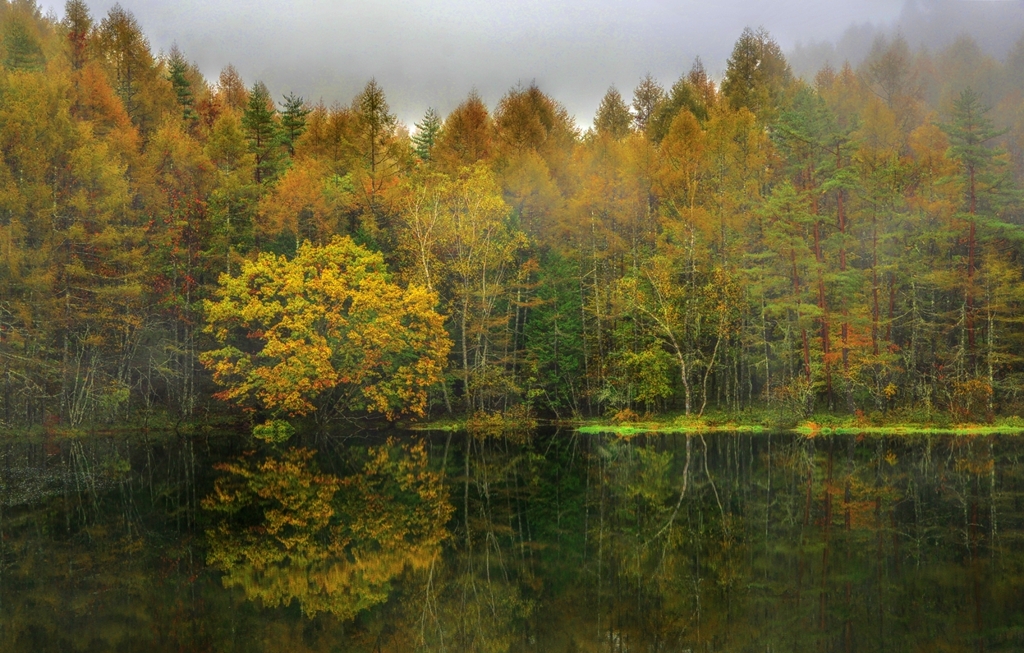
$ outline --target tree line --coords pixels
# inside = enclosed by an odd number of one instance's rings
[[[134,15],[117,5],[97,20],[82,0],[69,0],[59,21],[28,0],[0,3],[3,67],[0,76],[0,419],[3,426],[64,425],[223,411],[200,355],[220,342],[204,326],[221,278],[231,279],[266,255],[292,260],[308,247],[327,247],[339,237],[381,259],[380,278],[432,298],[451,346],[443,379],[430,388],[432,414],[491,412],[569,417],[677,410],[692,415],[765,406],[796,419],[817,409],[912,416],[938,414],[976,421],[1020,410],[1023,382],[1020,183],[1024,170],[1024,39],[1003,62],[991,59],[966,37],[939,52],[913,52],[901,38],[879,39],[863,64],[821,69],[812,81],[795,78],[778,44],[762,28],[741,33],[721,80],[713,80],[699,60],[668,88],[647,75],[628,98],[610,88],[590,128],[583,129],[560,103],[533,84],[512,87],[492,110],[473,92],[445,117],[431,109],[410,131],[391,112],[383,88],[372,79],[350,104],[326,105],[245,82],[231,65],[210,81],[177,48],[155,55]]]

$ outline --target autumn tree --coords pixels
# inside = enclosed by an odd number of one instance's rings
[[[464,166],[469,166],[491,157],[494,149],[494,130],[490,114],[479,95],[473,92],[463,102],[450,113],[437,137],[436,146],[432,154],[434,160],[445,170],[454,173]]]
[[[598,134],[606,134],[615,139],[624,138],[630,131],[633,117],[629,107],[625,102],[617,89],[611,87],[606,93],[599,106],[594,121],[594,127]]]
[[[632,105],[635,125],[638,132],[646,133],[651,120],[665,96],[664,90],[654,79],[651,75],[647,74],[634,90]]]
[[[362,226],[369,236],[375,236],[390,211],[387,195],[387,191],[394,186],[399,172],[406,163],[409,155],[407,136],[405,141],[400,137],[397,117],[392,113],[383,88],[372,78],[353,102],[353,110],[355,115],[354,136],[360,160],[358,170],[359,186],[363,196]]]
[[[217,85],[217,93],[219,100],[224,107],[239,112],[245,111],[248,101],[248,91],[240,75],[233,65],[229,64],[220,72]]]
[[[314,412],[321,423],[340,414],[361,409],[393,419],[402,414],[426,415],[429,389],[439,381],[451,344],[443,328],[443,318],[434,311],[435,297],[422,286],[410,285],[406,290],[389,281],[383,257],[357,245],[347,238],[336,238],[323,247],[304,243],[291,260],[266,253],[243,264],[238,276],[222,275],[216,299],[206,303],[207,330],[221,347],[203,354],[201,360],[212,372],[215,381],[226,388],[218,396],[253,410],[258,408],[272,415],[299,416]]]
[[[93,20],[86,3],[82,0],[68,0],[65,5],[65,15],[63,23],[66,30],[69,56],[73,70],[80,70],[86,63],[89,40],[93,25]]]
[[[18,15],[8,16],[4,27],[3,44],[6,54],[3,65],[10,70],[36,70],[44,67],[45,59],[38,38],[32,32],[32,28],[24,17]]]
[[[149,44],[137,20],[131,12],[115,4],[98,26],[95,43],[100,53],[100,59],[107,69],[112,85],[133,123],[143,131],[154,128],[161,109],[171,97],[169,84],[158,77],[158,68],[151,52]],[[167,85],[161,88],[161,82]]]

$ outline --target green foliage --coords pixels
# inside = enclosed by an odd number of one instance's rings
[[[280,168],[277,112],[266,85],[261,82],[256,82],[251,89],[241,122],[249,145],[249,152],[253,155],[255,164],[253,168],[254,180],[256,184],[268,184],[274,180]]]
[[[792,73],[779,45],[762,27],[757,31],[745,27],[728,60],[725,78],[721,85],[721,93],[734,109],[747,108],[766,121],[773,118],[776,110],[792,80]]]
[[[270,420],[253,427],[253,437],[269,443],[281,443],[287,441],[294,435],[295,431],[294,427],[288,422],[281,420]]]
[[[302,97],[290,93],[284,97],[284,106],[280,114],[280,137],[282,145],[286,148],[290,156],[295,156],[295,145],[306,130],[307,119],[312,110],[306,104]]]
[[[4,27],[3,44],[5,53],[4,66],[10,70],[37,70],[45,67],[45,59],[39,41],[20,16],[9,17]]]
[[[411,138],[417,154],[422,161],[427,162],[431,160],[432,151],[440,133],[442,126],[442,121],[440,115],[432,108],[428,108],[421,122],[414,124],[418,132]]]
[[[191,127],[198,123],[198,115],[194,110],[195,101],[191,83],[188,78],[190,67],[183,54],[174,45],[168,59],[168,76],[182,113],[182,120]]]

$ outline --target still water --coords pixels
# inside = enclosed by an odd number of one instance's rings
[[[241,434],[105,436],[0,445],[0,651],[622,651],[1024,651],[1024,445],[1019,436],[818,437],[772,434],[645,435],[626,439],[543,429],[532,433],[411,433],[299,436],[284,444],[264,444]]]

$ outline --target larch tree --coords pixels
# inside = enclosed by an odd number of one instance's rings
[[[617,89],[610,87],[602,99],[594,119],[594,127],[596,132],[601,135],[607,135],[614,139],[620,139],[628,135],[631,131],[633,116],[628,106]]]
[[[651,75],[647,74],[634,90],[632,104],[635,126],[638,132],[647,133],[648,127],[659,106],[663,101],[665,97],[664,89],[657,83]]]

